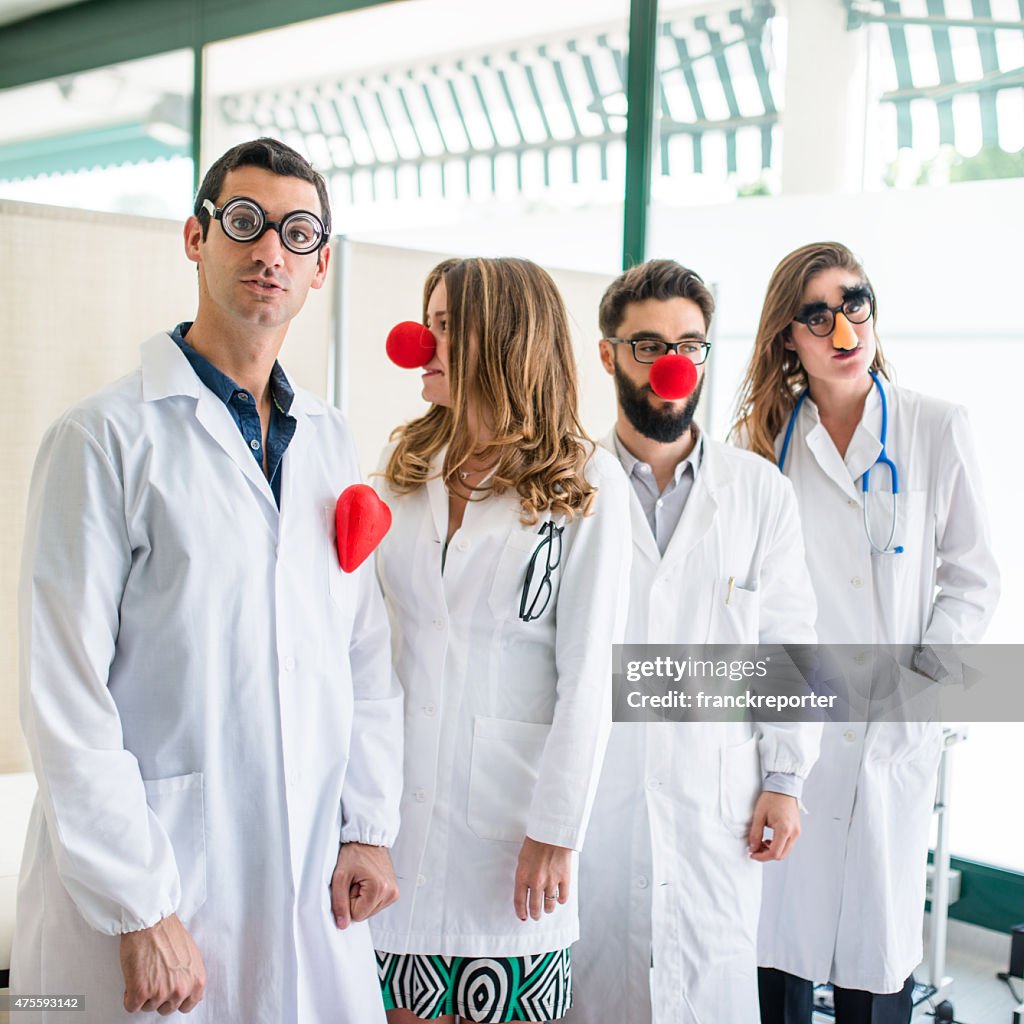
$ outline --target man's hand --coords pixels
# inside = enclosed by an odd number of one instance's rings
[[[565,904],[569,898],[572,852],[569,848],[542,843],[527,837],[524,841],[519,856],[515,877],[514,906],[517,916],[523,921],[527,921],[527,913],[535,920],[540,920],[542,913],[552,913],[558,904]]]
[[[347,928],[350,923],[363,921],[395,902],[399,896],[399,890],[387,848],[351,842],[341,845],[331,883],[331,905],[338,929]]]
[[[152,927],[120,935],[120,960],[125,983],[124,1006],[127,1012],[156,1012],[165,1016],[174,1012],[189,1013],[203,998],[206,981],[205,969],[200,952],[186,929],[176,915],[172,914]]]
[[[801,831],[799,805],[797,798],[776,792],[762,791],[756,803],[748,839],[751,858],[758,861],[783,860],[790,852]],[[762,836],[766,826],[774,831],[771,839],[766,839]]]

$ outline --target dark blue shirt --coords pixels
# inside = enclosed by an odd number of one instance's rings
[[[169,334],[181,349],[202,383],[224,402],[262,471],[264,462],[262,427],[255,397],[219,370],[185,340],[185,336],[192,326],[192,322],[182,322]],[[267,477],[279,509],[281,497],[281,464],[285,451],[295,432],[297,420],[287,414],[294,399],[294,392],[280,364],[275,361],[270,377],[271,412],[267,435],[266,453]]]

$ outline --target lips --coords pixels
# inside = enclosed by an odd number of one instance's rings
[[[242,283],[260,292],[266,293],[270,293],[283,290],[282,286],[278,283],[272,280],[262,279],[243,279]]]
[[[833,359],[841,360],[846,360],[856,355],[862,351],[862,346],[857,346],[856,348],[836,351],[833,356]]]

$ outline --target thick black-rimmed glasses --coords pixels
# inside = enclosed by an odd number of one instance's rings
[[[637,362],[648,364],[655,362],[660,357],[670,353],[683,355],[696,365],[701,365],[707,360],[712,343],[705,341],[684,340],[677,342],[668,342],[660,338],[648,337],[625,339],[612,337],[603,339],[614,344],[630,344],[634,358]]]
[[[849,296],[837,307],[828,307],[823,304],[815,306],[793,317],[794,321],[804,324],[811,333],[817,337],[829,337],[835,329],[835,315],[841,311],[850,324],[861,324],[866,322],[873,316],[873,295],[865,289]]]
[[[244,196],[230,198],[222,207],[218,208],[208,199],[203,200],[202,207],[211,218],[219,221],[226,236],[233,241],[240,243],[250,243],[256,241],[269,229],[276,230],[284,247],[295,254],[304,255],[317,251],[326,240],[324,224],[316,214],[305,210],[298,210],[288,213],[278,222],[270,221],[262,208],[256,201]]]
[[[541,527],[539,533],[542,539],[533,553],[527,568],[520,604],[519,616],[522,621],[529,622],[538,618],[543,614],[550,602],[553,590],[552,575],[559,565],[562,554],[562,541],[561,537],[564,527],[558,527],[550,520]],[[543,574],[538,583],[535,580],[541,555],[545,558]]]

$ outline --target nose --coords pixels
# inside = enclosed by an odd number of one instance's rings
[[[285,250],[277,229],[269,226],[258,239],[251,243],[250,253],[254,261],[269,267],[277,267],[283,265]]]
[[[858,339],[852,325],[841,311],[835,314],[835,322],[832,337],[833,348],[840,350],[851,350],[857,347]]]

